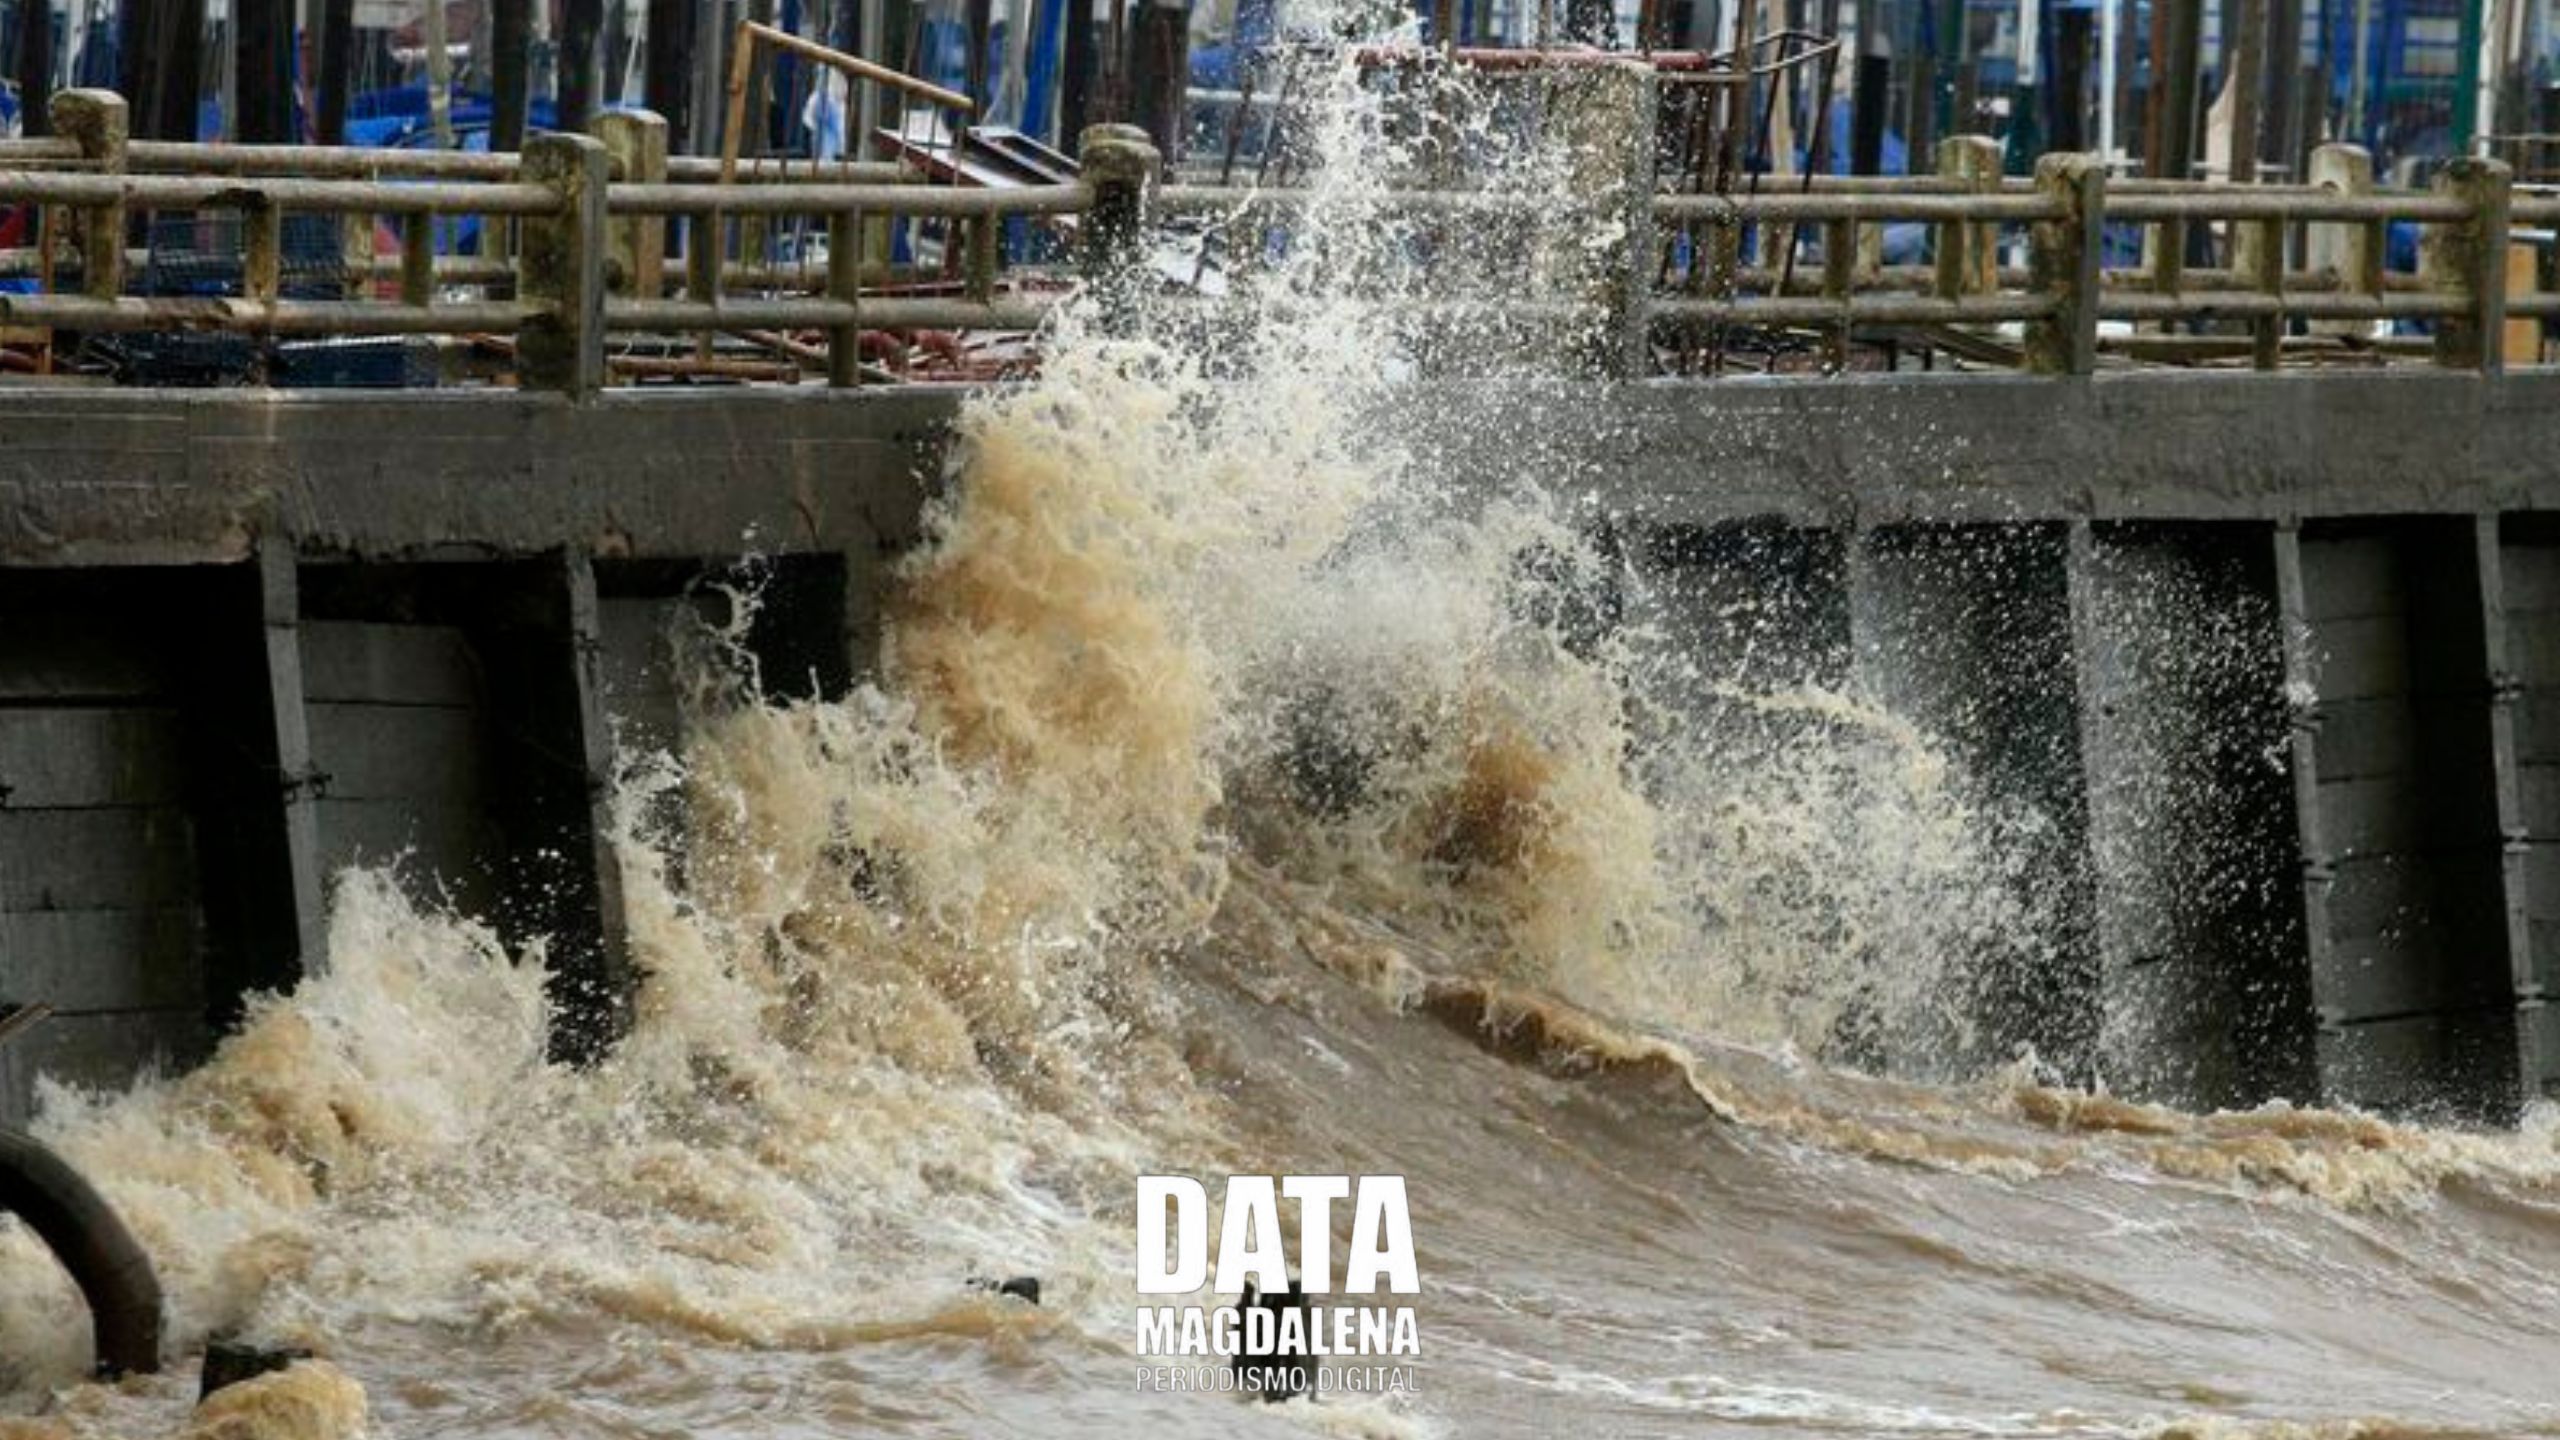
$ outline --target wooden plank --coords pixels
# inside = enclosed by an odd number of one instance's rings
[[[185,812],[175,807],[69,810],[0,811],[0,908],[15,910],[139,907],[192,903],[196,892],[191,825]]]
[[[15,809],[167,804],[180,799],[182,769],[177,718],[173,709],[154,707],[0,707],[0,801]]]
[[[2502,545],[2503,591],[2506,607],[2512,613],[2539,613],[2560,611],[2560,544],[2512,540]]]
[[[7,1068],[5,1096],[0,1096],[0,1110],[24,1118],[39,1076],[84,1090],[121,1090],[146,1071],[171,1072],[197,1062],[209,1051],[212,1039],[200,1012],[187,1009],[53,1016],[0,1047]]]
[[[169,659],[164,644],[136,633],[134,625],[117,617],[50,611],[12,615],[0,627],[0,701],[75,702],[133,701],[167,695],[170,691]]]
[[[2404,616],[2367,616],[2318,622],[2314,627],[2309,650],[2309,677],[2315,694],[2325,703],[2406,694],[2411,688],[2409,637]]]
[[[2485,1011],[2462,1014],[2417,1016],[2322,1029],[2319,1039],[2323,1088],[2328,1101],[2395,1113],[2471,1118],[2489,1117],[2504,1108],[2495,1102],[2513,1070],[2513,1019],[2510,1013]]]
[[[2390,696],[2321,704],[2319,712],[2318,739],[2321,777],[2325,780],[2354,780],[2399,775],[2413,767],[2415,750],[2414,719],[2411,706],[2403,696]]]
[[[2467,936],[2446,933],[2445,916],[2424,917],[2405,931],[2384,935],[2337,939],[2331,955],[2331,972],[2321,979],[2323,1023],[2338,1024],[2503,1004],[2511,999],[2498,977],[2453,963],[2469,943],[2494,943],[2493,922],[2474,923]]]
[[[2525,834],[2540,840],[2560,840],[2560,758],[2538,758],[2518,764],[2518,779],[2520,820]]]
[[[2359,618],[2396,618],[2406,612],[2407,600],[2404,566],[2396,537],[2387,534],[2323,535],[2315,534],[2301,541],[2305,618],[2316,625]]]
[[[2514,627],[2509,647],[2509,666],[2512,673],[2529,688],[2549,689],[2560,686],[2560,623],[2560,615],[2553,612],[2527,612],[2534,619]]]
[[[683,596],[600,597],[598,605],[598,676],[600,700],[622,744],[642,749],[674,749],[681,740],[681,712],[668,629],[693,607]]]
[[[2528,688],[2517,696],[2513,716],[2514,734],[2519,756],[2528,761],[2560,761],[2560,688]]]
[[[480,793],[480,718],[474,710],[452,706],[314,702],[306,707],[311,763],[322,778],[321,793],[328,800],[349,801],[421,798],[470,805]]]
[[[2343,939],[2392,933],[2422,922],[2442,891],[2436,868],[2424,858],[2400,853],[2340,859],[2334,866],[2335,879],[2328,906],[2332,936]]]
[[[2529,1092],[2545,1100],[2560,1100],[2560,1004],[2537,1001],[2519,1008],[2518,1018],[2520,1046],[2527,1047]]]
[[[5,969],[0,969],[0,998],[14,1002],[41,1001],[64,1013],[151,1008],[198,1009],[203,1004],[199,917],[192,907],[164,906],[155,908],[30,911],[10,915]]]
[[[345,800],[325,795],[315,807],[323,869],[332,872],[351,865],[378,866],[400,862],[403,868],[438,876],[462,894],[479,895],[490,858],[497,853],[494,836],[474,805],[464,798],[442,803],[422,803],[419,799]]]
[[[2545,920],[2560,924],[2560,843],[2538,842],[2526,846],[2525,857],[2529,917],[2535,920]]]
[[[304,619],[299,628],[304,695],[308,701],[467,706],[478,703],[482,670],[463,631],[453,626]]]
[[[2428,790],[2416,776],[2398,776],[2332,781],[2324,775],[2320,785],[2321,825],[2319,844],[2323,853],[2337,860],[2410,851],[2452,841],[2430,810]]]

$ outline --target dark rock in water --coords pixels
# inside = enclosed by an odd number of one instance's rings
[[[1305,1347],[1303,1321],[1298,1346],[1284,1346],[1280,1340],[1281,1317],[1290,1310],[1304,1312],[1309,1305],[1301,1284],[1295,1283],[1281,1291],[1260,1295],[1254,1283],[1248,1280],[1238,1316],[1239,1334],[1244,1341],[1231,1365],[1240,1392],[1257,1393],[1267,1402],[1278,1402],[1313,1388],[1312,1358]],[[1252,1345],[1247,1312],[1264,1310],[1271,1314],[1269,1335],[1261,1345]]]
[[[294,1362],[313,1358],[312,1352],[299,1346],[262,1347],[235,1341],[217,1340],[208,1343],[203,1362],[199,1402],[220,1390],[263,1375],[284,1369]]]
[[[975,1276],[966,1283],[972,1288],[1021,1299],[1036,1306],[1041,1302],[1041,1280],[1032,1276],[1019,1276],[998,1280]]]

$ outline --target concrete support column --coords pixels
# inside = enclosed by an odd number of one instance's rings
[[[276,971],[308,975],[324,967],[327,953],[326,914],[317,825],[317,800],[324,781],[313,766],[301,662],[297,563],[292,541],[280,537],[261,541],[257,554],[266,674],[281,801],[281,855],[290,929],[271,936]]]
[[[554,1040],[554,1052],[575,1060],[593,1060],[628,1030],[635,977],[630,962],[618,858],[613,848],[611,815],[612,739],[603,696],[600,610],[592,559],[582,551],[564,551],[559,558],[559,579],[565,604],[568,675],[566,717],[574,726],[578,769],[583,778],[583,801],[565,819],[564,831],[584,841],[576,857],[593,877],[591,948],[576,969],[562,969],[556,980],[565,1019]]]
[[[2533,949],[2528,864],[2533,847],[2516,729],[2524,687],[2511,657],[2503,545],[2499,517],[2484,513],[2473,520],[2484,669],[2488,696],[2487,720],[2493,806],[2499,842],[2498,882],[2504,944],[2515,1011],[2516,1082],[2519,1098],[2528,1102],[2541,1096],[2546,1078],[2560,1072],[2560,1055],[2547,1053],[2543,1013],[2548,1002]]]

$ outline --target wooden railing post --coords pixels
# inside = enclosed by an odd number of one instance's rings
[[[1080,266],[1098,296],[1105,327],[1123,332],[1136,322],[1136,302],[1144,287],[1147,200],[1161,168],[1161,157],[1148,134],[1138,127],[1122,124],[1101,124],[1087,127],[1080,138],[1081,173],[1094,192],[1080,242]]]
[[[591,128],[611,159],[613,178],[634,183],[663,183],[667,177],[669,149],[666,120],[647,110],[616,110],[597,115]],[[665,217],[633,215],[611,221],[611,289],[614,294],[650,301],[662,299],[667,227]]]
[[[2106,169],[2100,157],[2087,154],[2049,154],[2039,158],[2035,179],[2039,192],[2062,206],[2061,216],[2032,224],[2030,265],[2032,290],[2054,301],[2052,316],[2029,324],[2026,339],[2027,366],[2038,374],[2085,375],[2095,371]]]
[[[828,342],[828,379],[831,386],[850,387],[861,384],[860,324],[859,315],[860,287],[864,256],[865,218],[861,212],[841,212],[829,215],[827,297],[855,308],[853,319],[830,330]]]
[[[543,314],[527,320],[518,338],[518,377],[525,388],[561,391],[577,399],[595,394],[604,380],[604,270],[609,159],[602,142],[579,134],[545,134],[528,138],[522,152],[523,179],[553,188],[560,200],[551,214],[527,217],[522,225],[518,267],[518,298],[546,306]]]
[[[73,140],[98,174],[126,174],[130,127],[127,103],[120,95],[101,89],[75,89],[57,92],[49,101],[48,118],[56,134]],[[83,292],[87,297],[112,300],[121,294],[125,259],[126,210],[120,201],[83,209],[78,240],[82,255]]]
[[[1851,301],[1857,284],[1863,240],[1861,228],[1851,219],[1825,220],[1822,231],[1823,261],[1821,283],[1823,297],[1837,306],[1839,319],[1832,330],[1830,364],[1837,370],[1847,369],[1855,329],[1849,317]],[[1871,232],[1881,227],[1865,227]]]
[[[2234,222],[2234,252],[2241,278],[2251,289],[2282,304],[2288,235],[2287,223],[2280,219]],[[2279,369],[2286,324],[2282,311],[2251,322],[2253,366],[2263,370]]]
[[[1942,298],[1991,293],[1997,289],[1997,224],[1949,221],[1936,226],[1936,293]],[[1940,177],[1957,181],[1961,189],[1978,193],[1997,193],[2002,178],[2002,151],[1998,140],[1978,135],[1959,135],[1945,138],[1937,148],[1937,171]]]
[[[1618,93],[1607,96],[1610,116],[1625,127],[1615,201],[1624,229],[1617,272],[1610,277],[1609,310],[1612,332],[1604,348],[1604,364],[1620,379],[1644,379],[1653,373],[1651,317],[1654,282],[1659,270],[1660,243],[1654,214],[1659,96],[1658,74],[1650,65],[1628,64],[1609,71]]]
[[[2470,213],[2462,220],[2427,226],[2422,245],[2423,267],[2430,286],[2468,302],[2464,313],[2439,322],[2434,355],[2439,365],[2494,374],[2502,371],[2505,318],[2505,258],[2508,242],[2511,172],[2502,161],[2463,157],[2447,161],[2435,178],[2434,191],[2462,199]]]
[[[2311,224],[2306,235],[2306,262],[2312,271],[2333,274],[2343,293],[2377,300],[2384,292],[2387,249],[2384,221]],[[2371,154],[2359,146],[2332,142],[2315,148],[2310,155],[2308,182],[2347,196],[2368,196],[2374,189],[2374,169]],[[2348,335],[2368,332],[2372,322],[2349,320],[2313,321],[2314,333]]]

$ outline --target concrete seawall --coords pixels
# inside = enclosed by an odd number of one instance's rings
[[[2119,374],[2078,381],[1977,376],[1525,389],[1448,385],[1378,423],[1473,487],[1562,480],[1621,545],[1663,627],[1713,672],[1755,683],[1859,683],[1939,735],[1985,788],[2050,818],[2022,872],[2056,933],[2019,1035],[2062,1064],[2192,1103],[2243,1103],[2274,1094],[2497,1114],[2560,1086],[2560,1023],[2541,998],[2560,976],[2560,493],[2560,373]],[[911,543],[957,391],[617,391],[583,404],[530,394],[0,393],[0,1001],[44,1000],[60,1015],[0,1051],[0,1113],[20,1113],[38,1071],[93,1084],[199,1054],[246,990],[286,983],[319,956],[324,876],[343,862],[401,851],[509,928],[557,934],[572,1054],[612,1032],[624,983],[612,862],[596,835],[612,722],[663,727],[674,706],[656,639],[696,578],[760,555],[773,596],[750,638],[780,688],[839,692],[867,661],[885,564]]]

